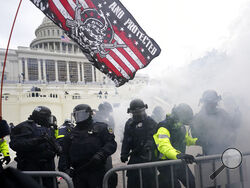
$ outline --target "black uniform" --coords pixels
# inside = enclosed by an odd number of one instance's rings
[[[130,156],[128,164],[134,164],[139,163],[148,162],[152,161],[152,151],[154,146],[153,135],[156,130],[157,124],[151,117],[147,116],[145,119],[137,123],[131,118],[126,122],[124,136],[122,144],[121,157],[122,161]],[[155,186],[153,179],[154,179],[154,172],[152,168],[142,169],[143,187],[146,188],[154,188]],[[127,188],[138,188],[140,184],[139,181],[139,170],[127,170],[128,183]]]
[[[22,171],[54,171],[55,167],[54,158],[56,154],[56,151],[53,145],[46,140],[42,135],[47,135],[50,140],[55,139],[53,128],[41,126],[37,124],[32,120],[28,120],[21,123],[12,129],[11,136],[10,146],[16,153],[17,168]],[[44,178],[43,180],[45,187],[53,187],[53,182],[51,178]]]
[[[72,124],[68,122],[64,122],[64,124],[60,126],[59,130],[58,131],[58,136],[57,140],[60,145],[63,146],[63,143],[64,137],[68,135],[73,129],[73,124]]]
[[[69,135],[65,137],[64,142],[63,149],[63,153],[60,158],[59,163],[59,170],[66,172],[73,166],[74,171],[73,176],[73,180],[75,188],[81,187],[88,188],[97,188],[102,187],[102,183],[103,177],[105,173],[105,167],[106,159],[116,151],[117,145],[114,139],[114,134],[108,131],[106,124],[98,122],[94,122],[91,118],[87,122],[81,123],[77,123],[77,126],[73,129]]]
[[[107,124],[107,129],[110,131],[114,132],[114,128],[115,126],[113,117],[108,113],[103,110],[100,110],[96,112],[93,118],[95,120],[93,121],[105,123],[106,126]],[[117,186],[118,180],[117,173],[113,173],[109,179],[108,185],[109,183],[109,188],[115,188]],[[107,159],[106,166],[105,164],[106,172],[112,168],[113,168],[112,162],[112,158],[110,155]]]
[[[199,113],[195,115],[192,125],[192,134],[193,136],[198,138],[199,142],[203,149],[203,153],[206,155],[220,154],[229,147],[233,145],[236,138],[234,137],[236,136],[235,131],[237,128],[237,124],[235,122],[229,115],[226,111],[220,108],[216,108],[213,113],[208,113],[204,107],[203,106]]]

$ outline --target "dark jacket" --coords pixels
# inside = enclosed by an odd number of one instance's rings
[[[138,123],[134,122],[132,118],[128,119],[128,120],[125,125],[124,137],[123,140],[122,145],[121,156],[125,156],[129,157],[130,156],[129,164],[132,164],[144,162],[148,162],[152,160],[150,152],[153,150],[155,144],[154,143],[153,136],[157,129],[157,124],[151,117],[147,116],[146,119],[141,122]]]
[[[72,167],[76,169],[80,167],[88,166],[88,163],[94,155],[98,152],[102,153],[105,159],[116,151],[117,145],[115,141],[115,137],[113,133],[108,131],[107,125],[103,123],[90,121],[87,125],[78,125],[71,131],[69,135],[65,137],[63,147],[63,152],[61,156],[59,161],[59,165],[58,169],[61,171],[64,171]],[[102,165],[103,169],[106,161],[104,160]]]
[[[219,108],[218,107],[214,113],[207,113],[204,107],[203,107],[199,113],[195,115],[192,125],[192,134],[193,136],[198,138],[199,144],[200,145],[201,145],[203,149],[203,153],[206,155],[217,154],[221,154],[224,150],[233,145],[236,138],[235,128],[236,130],[237,126],[237,125],[225,110]]]
[[[55,131],[51,128],[44,127],[37,124],[32,120],[28,120],[19,124],[14,128],[13,128],[11,133],[10,138],[11,139],[9,144],[11,148],[15,151],[18,159],[33,160],[37,161],[40,160],[50,160],[54,158],[56,153],[55,150],[51,144],[41,137],[45,134],[52,139],[55,139],[54,132]]]

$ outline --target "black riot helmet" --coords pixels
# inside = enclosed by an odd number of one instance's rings
[[[0,120],[0,139],[4,137],[5,136],[9,135],[10,134],[10,130],[9,126],[5,120]]]
[[[207,103],[212,103],[216,104],[221,100],[221,96],[218,95],[216,91],[212,90],[206,90],[203,94],[201,100],[200,98],[200,103],[209,104]]]
[[[90,106],[86,104],[80,104],[76,106],[73,110],[73,118],[74,118],[76,123],[84,122],[84,121],[92,119],[93,112]]]
[[[108,102],[104,102],[103,104],[106,111],[110,113],[110,112],[114,112],[113,111],[112,105]]]
[[[191,107],[188,104],[182,103],[177,106],[176,106],[172,109],[172,113],[171,113],[172,115],[175,119],[183,124],[188,125],[192,121],[193,117],[193,111]]]
[[[31,117],[32,120],[34,120],[34,122],[40,125],[45,127],[49,127],[53,122],[53,116],[51,115],[51,111],[48,107],[42,106],[37,106],[33,111]]]
[[[108,113],[114,112],[113,111],[113,109],[111,104],[107,102],[102,102],[104,103],[100,103],[98,107],[99,112],[100,111],[104,111]]]
[[[133,117],[133,120],[137,122],[139,122],[145,119],[146,118],[146,114],[145,110],[148,108],[147,104],[143,104],[145,103],[140,99],[135,99],[130,102],[130,106],[127,111],[127,113],[132,113]]]

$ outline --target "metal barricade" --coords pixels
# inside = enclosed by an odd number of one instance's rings
[[[158,175],[158,168],[156,167],[166,166],[170,165],[171,171],[171,182],[172,188],[174,188],[175,187],[174,182],[174,165],[177,165],[183,163],[181,160],[164,160],[166,161],[161,161],[144,163],[134,164],[123,166],[115,167],[109,170],[105,175],[103,179],[103,188],[108,188],[108,180],[111,174],[115,172],[122,171],[122,182],[123,188],[126,188],[126,182],[125,171],[130,170],[136,170],[136,168],[139,172],[140,188],[144,188],[142,186],[142,175],[141,170],[147,168],[154,168],[155,170],[155,177],[154,177],[156,184],[156,188],[159,188]],[[195,177],[196,187],[202,188],[205,187],[209,187],[206,185],[204,185],[204,175],[209,178],[209,174],[202,174],[203,172],[203,163],[208,163],[212,164],[212,169],[211,174],[217,168],[215,164],[221,159],[221,155],[209,155],[211,156],[207,156],[197,157],[195,158],[196,162],[196,170]],[[246,176],[244,179],[243,172],[243,167],[241,166],[245,165],[244,169],[245,167],[246,169],[246,163],[242,163],[242,165],[238,168],[239,172],[239,181],[237,182],[242,182],[246,181]],[[229,169],[225,169],[226,176],[226,180],[224,185],[232,183],[230,180]],[[187,188],[189,188],[189,180],[187,164],[185,170],[186,174]],[[215,186],[219,185],[219,184],[216,179],[212,180],[209,180],[213,183],[209,186]],[[246,156],[250,155],[250,152],[245,152],[241,155]],[[244,183],[242,183],[242,188],[244,188]]]
[[[58,171],[21,171],[24,173],[29,175],[33,177],[38,177],[39,179],[39,183],[41,186],[42,188],[43,182],[42,177],[53,177],[53,184],[54,186],[52,187],[56,188],[58,187],[56,182],[56,180],[57,182],[56,177],[62,177],[64,179],[68,186],[68,188],[74,188],[74,186],[72,180],[66,173]]]

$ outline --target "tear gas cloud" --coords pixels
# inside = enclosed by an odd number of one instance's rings
[[[231,114],[238,110],[240,111],[242,119],[239,128],[236,132],[238,135],[238,139],[235,145],[242,150],[250,150],[246,143],[249,143],[249,138],[247,134],[250,129],[250,88],[248,83],[250,79],[250,73],[249,75],[250,66],[249,62],[250,56],[250,13],[249,15],[250,4],[247,5],[243,14],[232,24],[230,37],[221,48],[211,50],[207,52],[203,56],[192,61],[184,67],[176,69],[164,69],[159,66],[158,75],[155,79],[151,80],[150,84],[144,87],[136,96],[132,96],[131,98],[141,98],[150,108],[146,110],[149,116],[155,106],[160,105],[164,109],[166,113],[170,113],[172,108],[176,105],[183,102],[189,104],[192,108],[195,115],[200,109],[199,101],[203,92],[208,89],[216,90],[218,94],[222,96],[219,106]],[[125,123],[129,116],[124,114],[127,110],[130,101],[121,101],[121,106],[116,113],[117,132],[118,136],[122,136],[122,132],[124,128]],[[156,67],[157,63],[153,62]],[[168,63],[175,63],[173,62],[165,62]]]

